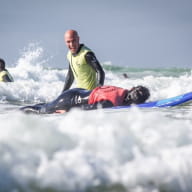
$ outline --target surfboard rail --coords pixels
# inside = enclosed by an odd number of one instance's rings
[[[168,98],[155,101],[148,102],[141,104],[126,106],[118,106],[110,108],[112,109],[120,109],[129,108],[135,106],[133,107],[146,108],[165,107],[170,107],[180,105],[190,101],[192,101],[192,92],[189,92],[181,95]]]

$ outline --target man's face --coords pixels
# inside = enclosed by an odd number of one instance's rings
[[[70,34],[65,34],[64,38],[66,45],[70,51],[74,54],[78,52],[77,51],[79,47],[79,38],[77,35],[73,34],[68,33]]]

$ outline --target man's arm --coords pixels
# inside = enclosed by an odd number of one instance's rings
[[[104,73],[103,69],[100,64],[93,52],[88,52],[85,56],[85,58],[88,64],[89,64],[94,68],[97,73],[97,79],[98,83],[97,81],[98,85],[96,86],[100,86],[104,84],[105,75],[105,71]]]
[[[3,78],[3,82],[12,82],[12,81],[9,77],[8,75],[4,75]]]
[[[69,89],[71,86],[74,80],[74,76],[70,66],[70,64],[68,70],[65,80],[65,82],[64,87],[62,92]]]

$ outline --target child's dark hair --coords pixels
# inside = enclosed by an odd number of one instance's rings
[[[4,60],[0,58],[0,69],[5,69],[5,61]]]

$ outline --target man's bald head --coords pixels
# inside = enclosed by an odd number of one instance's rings
[[[79,37],[78,32],[74,30],[70,29],[72,30],[67,30],[64,35],[64,37],[70,37],[68,36],[73,37]]]
[[[72,30],[67,30],[64,35],[64,40],[69,50],[74,54],[78,51],[79,45],[79,36],[77,32],[78,31]]]

